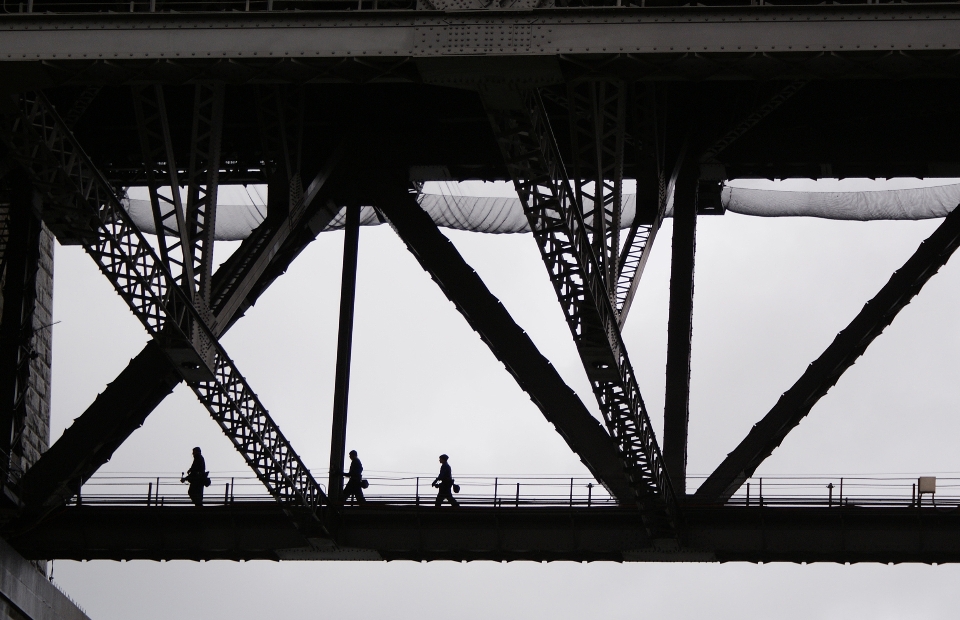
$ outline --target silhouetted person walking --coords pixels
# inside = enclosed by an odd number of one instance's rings
[[[454,481],[451,468],[447,461],[449,457],[445,454],[441,454],[439,458],[441,465],[439,474],[431,485],[439,489],[435,504],[437,507],[441,506],[444,499],[448,500],[452,506],[459,506],[458,502],[453,498],[452,491]]]
[[[362,489],[362,473],[363,469],[361,461],[358,458],[358,454],[354,449],[349,452],[351,464],[348,472],[344,472],[344,475],[348,477],[348,481],[342,492],[341,498],[343,503],[346,503],[351,496],[355,496],[359,504],[365,504],[365,498]]]
[[[204,487],[208,485],[208,473],[205,469],[205,461],[198,446],[192,450],[193,456],[193,462],[186,475],[181,478],[181,482],[189,482],[188,495],[192,501],[197,506],[201,506],[203,501],[203,493]]]

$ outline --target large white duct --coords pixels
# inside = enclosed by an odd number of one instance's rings
[[[812,217],[839,220],[917,220],[944,217],[960,203],[960,183],[935,187],[875,191],[809,192],[754,189],[724,186],[721,198],[726,210],[740,214],[764,217]],[[498,234],[529,232],[529,226],[519,199],[515,197],[485,197],[439,194],[420,194],[420,204],[438,226],[460,230]],[[266,207],[251,205],[221,205],[217,212],[215,236],[216,240],[241,240],[246,238],[266,217]],[[124,205],[141,231],[156,235],[150,202],[145,200],[128,200]],[[636,212],[636,194],[626,194],[623,198],[621,226],[629,229]],[[361,213],[361,225],[377,225],[381,222],[372,208],[364,207]],[[335,230],[343,227],[345,215],[341,212],[324,230]],[[672,216],[672,197],[669,197],[666,213],[667,217]]]

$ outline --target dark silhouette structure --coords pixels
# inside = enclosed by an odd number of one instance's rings
[[[955,136],[960,133],[959,5],[858,2],[827,5],[788,0],[709,0],[692,4],[668,0],[292,0],[203,2],[29,0],[20,12],[0,15],[0,254],[3,306],[0,322],[0,475],[4,480],[0,532],[25,559],[341,558],[725,561],[960,562],[960,516],[928,507],[790,507],[733,505],[729,499],[954,252],[960,240],[960,212],[952,213],[827,348],[698,489],[690,489],[686,475],[691,337],[697,220],[723,214],[722,183],[736,178],[960,176]],[[456,511],[422,511],[419,505],[340,510],[355,487],[342,485],[359,231],[362,210],[390,226],[594,477],[617,499],[617,508],[466,507]],[[329,478],[325,492],[226,351],[220,339],[324,229],[346,227]],[[470,179],[512,182],[602,415],[600,424],[417,202],[424,182]],[[42,377],[43,249],[53,240],[83,246],[150,335],[150,341],[48,450],[28,439],[42,430],[43,409],[34,406]],[[271,506],[232,503],[199,511],[175,506],[81,506],[80,488],[180,382],[186,382],[276,502]],[[648,257],[672,203],[673,227],[664,436],[656,437],[622,336]],[[214,270],[218,187],[251,182],[268,186],[267,214],[228,259]],[[156,251],[125,206],[125,190],[146,188]],[[624,179],[637,181],[635,214],[623,210]],[[439,502],[453,497],[441,482]]]

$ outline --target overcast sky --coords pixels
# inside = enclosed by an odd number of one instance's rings
[[[344,563],[54,562],[54,579],[96,619],[326,617],[584,618],[589,615],[615,619],[665,614],[718,618],[952,618],[960,601],[958,567],[710,564]],[[690,474],[709,474],[940,222],[836,222],[803,218],[763,219],[730,214],[698,220],[689,461]],[[455,475],[586,474],[582,465],[387,226],[362,228],[347,449],[357,449],[370,476],[402,472],[435,476],[439,452],[449,453]],[[952,474],[960,479],[958,395],[960,340],[955,319],[960,297],[960,259],[943,268],[762,467],[757,475]],[[225,347],[308,466],[323,480],[327,473],[343,233],[323,233],[223,339]],[[57,247],[54,304],[53,441],[147,342],[146,333],[90,259],[78,247]],[[444,231],[593,412],[598,410],[537,250],[530,235],[490,235]],[[244,463],[188,388],[180,386],[118,451],[100,473],[177,475],[189,466],[191,447],[201,445],[212,475],[247,475]],[[659,436],[662,423],[671,223],[667,221],[658,239],[623,335]]]

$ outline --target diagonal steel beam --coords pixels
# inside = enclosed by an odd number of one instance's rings
[[[211,308],[215,316],[212,326],[215,332],[221,333],[249,308],[258,296],[286,267],[336,216],[340,209],[332,202],[318,196],[333,172],[343,153],[339,147],[326,161],[283,217],[271,217],[269,204],[267,218],[241,245],[239,249],[222,265],[212,280]]]
[[[194,265],[189,254],[190,244],[180,189],[180,181],[172,143],[163,89],[161,85],[135,87],[132,91],[142,154],[146,168],[146,177],[155,224],[160,257],[165,267],[191,297],[195,291]],[[159,191],[165,186],[171,197],[163,196]]]
[[[725,503],[800,422],[883,330],[947,261],[960,243],[960,208],[956,208],[943,222],[865,306],[844,330],[840,332],[819,358],[812,363],[794,385],[784,393],[766,416],[755,425],[745,439],[727,457],[697,490],[692,499],[695,503]]]
[[[590,471],[624,506],[636,504],[636,497],[618,454],[616,444],[591,415],[575,392],[567,386],[556,370],[475,272],[417,203],[415,196],[407,191],[403,178],[380,183],[377,205],[410,251],[508,371]]]
[[[20,482],[21,498],[26,505],[39,510],[58,506],[79,493],[81,485],[101,466],[109,460],[125,439],[143,424],[146,418],[183,379],[155,340],[151,340],[143,350],[73,423],[25,474]]]
[[[214,246],[224,108],[225,88],[222,82],[202,83],[195,84],[195,91],[189,167],[187,181],[187,201],[185,214],[186,236],[187,245],[184,254],[191,264],[194,280],[192,288],[196,293],[195,303],[204,310],[209,309]]]
[[[17,110],[0,129],[0,137],[46,201],[43,218],[56,234],[63,228],[67,238],[82,238],[85,248],[147,330],[158,341],[204,405],[271,494],[279,501],[314,512],[326,496],[234,365],[190,299],[165,268],[130,219],[114,191],[84,153],[42,94],[24,93],[15,100]],[[185,323],[195,325],[201,336],[200,343],[182,328]],[[213,368],[204,369],[205,347],[213,348]]]
[[[539,94],[536,90],[516,91],[503,89],[481,93],[507,167],[525,211],[610,434],[615,438],[626,469],[631,478],[644,522],[654,539],[671,539],[677,536],[676,501],[642,397],[620,333],[615,311],[587,234],[580,207],[577,203]]]
[[[667,143],[665,120],[665,114],[661,112],[656,88],[653,84],[635,88],[634,95],[638,128],[642,128],[643,141],[640,146],[647,152],[644,161],[638,167],[635,215],[621,251],[615,292],[619,326],[623,328],[633,304],[640,281],[665,215],[668,197],[672,193],[680,167],[678,160],[668,180],[665,163]],[[685,150],[685,145],[681,150],[681,161]]]

